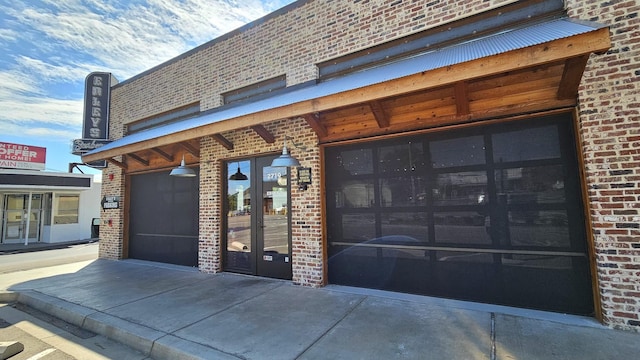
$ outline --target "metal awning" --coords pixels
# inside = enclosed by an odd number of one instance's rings
[[[446,47],[437,49],[373,68],[368,69],[254,102],[207,112],[203,115],[131,134],[85,154],[82,158],[86,162],[110,158],[144,149],[197,138],[286,118],[290,118],[373,100],[381,95],[379,86],[389,84],[383,96],[392,96],[462,80],[464,76],[485,76],[542,64],[556,60],[569,58],[606,50],[610,45],[608,30],[605,25],[566,18],[560,18],[520,28],[510,29]],[[595,41],[577,41],[568,49],[545,48],[537,49],[539,57],[506,64],[488,62],[481,73],[451,75],[445,72],[460,64],[492,59],[492,57],[591,33],[598,35]],[[374,88],[370,96],[364,93]]]

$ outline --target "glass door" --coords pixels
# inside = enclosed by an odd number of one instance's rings
[[[28,232],[27,237],[30,242],[35,242],[40,240],[39,238],[41,226],[41,216],[42,194],[31,194],[31,207],[29,212],[29,194],[5,194],[4,204],[5,204],[2,242],[19,242],[24,240],[25,236],[25,232]]]
[[[276,278],[291,279],[289,220],[289,175],[287,167],[270,167],[273,157],[257,159],[258,168],[261,169],[260,196],[261,205],[256,213],[258,223],[257,232],[258,247],[257,256],[257,271],[259,275]]]
[[[290,228],[289,173],[287,168],[269,166],[276,156],[269,156],[227,163],[226,239],[225,270],[276,278],[291,279]]]

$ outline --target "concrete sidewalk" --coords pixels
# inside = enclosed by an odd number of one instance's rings
[[[7,274],[0,276],[0,301],[18,301],[67,321],[135,348],[157,359],[513,359],[582,359],[636,358],[640,351],[640,334],[607,329],[588,318],[408,295],[335,286],[317,289],[294,286],[289,282],[224,273],[215,275],[202,274],[192,269],[145,262],[97,260],[36,271]]]
[[[46,250],[67,248],[74,245],[91,243],[99,241],[98,237],[91,239],[87,239],[72,241],[52,243],[36,242],[28,242],[26,246],[24,243],[0,243],[0,255],[7,254],[12,254]]]

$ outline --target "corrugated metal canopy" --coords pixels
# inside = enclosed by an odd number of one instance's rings
[[[438,49],[372,68],[268,98],[233,107],[210,111],[201,116],[184,120],[131,134],[85,154],[92,160],[101,159],[100,154],[109,151],[109,155],[101,158],[114,156],[115,150],[134,144],[164,137],[210,124],[231,120],[240,117],[259,113],[263,111],[286,107],[294,104],[329,96],[378,84],[416,74],[512,51],[598,30],[606,27],[605,25],[566,18],[561,18],[521,28],[505,30],[501,32]],[[276,120],[279,118],[265,118],[264,122]],[[237,129],[246,126],[238,123]]]

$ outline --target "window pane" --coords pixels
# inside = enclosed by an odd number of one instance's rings
[[[56,201],[54,220],[54,224],[69,224],[78,223],[79,195],[56,195],[55,199]]]
[[[415,171],[419,171],[425,167],[424,156],[421,143],[416,144],[410,142],[401,145],[381,147],[378,152],[379,164],[378,163],[379,172],[383,174],[408,175]]]
[[[408,245],[419,245],[418,242],[426,242],[428,239],[428,222],[426,213],[412,212],[403,213],[397,212],[395,213],[385,213],[381,214],[381,226],[383,238],[386,238],[385,243],[401,244]]]
[[[556,211],[509,211],[509,233],[512,246],[557,247],[570,247],[570,241],[567,216],[566,212],[562,210]]]
[[[438,212],[434,214],[435,234],[435,240],[437,243],[458,244],[467,244],[471,245],[478,244],[491,244],[491,239],[488,233],[486,226],[485,216],[477,212],[467,211],[459,212]]]
[[[494,161],[498,163],[503,162],[533,160],[559,158],[560,154],[558,131],[556,126],[547,126],[545,127],[533,128],[510,132],[496,134],[492,136],[493,142]]]
[[[481,204],[486,201],[487,187],[487,178],[486,171],[478,171],[474,172],[465,172],[438,174],[436,177],[436,187],[433,191],[434,204],[439,205],[472,205]]]
[[[354,180],[350,181],[341,182],[338,186],[340,187],[335,191],[336,208],[365,208],[374,206],[375,202],[374,187],[373,180],[365,180],[363,181]]]
[[[552,165],[554,166],[503,169],[495,171],[495,179],[498,192],[508,194],[508,204],[532,204],[555,203],[561,203],[565,201],[564,180],[562,165]]]
[[[430,148],[431,160],[434,168],[442,168],[463,166],[485,164],[485,154],[484,141],[482,136],[473,136],[430,142]]]
[[[426,204],[426,196],[425,192],[426,184],[424,178],[418,177],[408,177],[404,178],[380,179],[381,206],[421,206]]]
[[[376,238],[375,231],[375,216],[372,214],[344,214],[342,217],[342,227],[343,239],[357,242],[361,242]]]
[[[372,149],[357,149],[355,150],[347,150],[341,151],[334,157],[329,157],[327,161],[329,165],[328,168],[336,175],[354,175],[373,174],[373,166]]]

